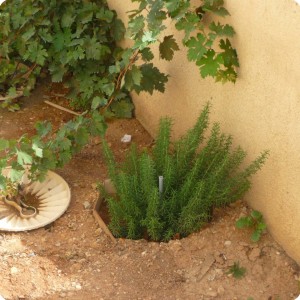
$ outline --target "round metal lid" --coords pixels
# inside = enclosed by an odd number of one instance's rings
[[[28,218],[24,218],[20,217],[19,211],[0,200],[0,231],[26,231],[39,228],[48,225],[60,217],[67,209],[70,203],[71,197],[70,188],[64,179],[60,176],[52,171],[48,171],[46,178],[43,182],[30,182],[28,178],[28,174],[25,173],[22,179],[21,183],[27,185],[26,189],[38,199],[37,212],[35,216]],[[5,169],[3,173],[4,176],[8,176],[10,169]]]

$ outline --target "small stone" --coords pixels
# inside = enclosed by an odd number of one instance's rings
[[[206,296],[213,297],[214,298],[218,296],[218,293],[214,291],[208,291],[206,294]]]
[[[92,183],[91,186],[93,190],[96,190],[99,184],[97,183]]]
[[[261,255],[261,250],[259,248],[255,248],[253,249],[252,249],[248,257],[250,261],[255,261],[258,257],[259,259],[260,253]]]
[[[68,295],[66,293],[62,293],[58,296],[62,297],[60,298],[64,298]]]
[[[85,210],[86,208],[86,210],[91,208],[91,203],[87,201],[86,200],[83,204]]]
[[[225,290],[223,286],[219,286],[217,290],[219,294],[221,294],[225,292]]]
[[[15,267],[12,267],[10,270],[11,275],[15,275],[15,274],[19,273],[19,269]]]
[[[76,284],[75,287],[77,290],[81,290],[82,288],[83,287],[79,284]]]
[[[60,247],[61,246],[60,242],[56,243],[55,244],[56,247]]]
[[[103,231],[102,228],[101,229],[100,227],[96,229],[95,232],[96,235],[100,235]]]
[[[228,240],[229,241],[225,241],[224,244],[227,248],[229,246],[233,243],[232,242]]]

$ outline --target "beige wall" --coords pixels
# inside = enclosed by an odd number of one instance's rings
[[[300,263],[300,7],[293,0],[253,1],[226,0],[226,5],[232,16],[227,21],[234,26],[237,34],[233,42],[238,51],[241,66],[237,83],[223,85],[214,83],[211,79],[201,79],[196,66],[185,59],[186,53],[184,49],[177,53],[171,64],[158,60],[156,62],[160,69],[171,75],[164,94],[156,93],[151,96],[147,94],[134,95],[137,117],[150,133],[154,135],[159,118],[164,115],[170,115],[175,121],[174,136],[179,136],[193,124],[204,103],[209,100],[213,103],[212,121],[219,121],[224,131],[233,134],[235,141],[248,151],[248,160],[254,159],[262,149],[271,149],[271,156],[261,172],[254,177],[252,190],[247,194],[246,199],[252,207],[263,212],[269,229],[275,239],[284,247],[288,254]],[[110,0],[110,6],[118,11],[121,17],[125,15],[125,11],[132,9],[131,2],[123,0]]]

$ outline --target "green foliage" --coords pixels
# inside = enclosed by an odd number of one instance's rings
[[[224,17],[229,14],[223,6],[223,0],[202,0],[200,7],[195,7],[187,0],[152,1],[148,0],[131,0],[139,5],[138,9],[129,13],[129,21],[127,31],[113,10],[109,10],[106,0],[82,0],[74,1],[60,0],[10,0],[0,5],[0,97],[4,96],[6,100],[1,102],[2,106],[14,110],[19,109],[18,104],[12,100],[18,95],[28,96],[41,73],[50,75],[53,82],[63,82],[69,91],[66,96],[74,107],[86,110],[88,114],[66,124],[55,133],[51,131],[49,124],[37,124],[37,135],[31,138],[24,136],[17,140],[3,141],[5,158],[1,159],[0,171],[7,166],[12,166],[11,179],[16,182],[20,177],[26,164],[30,164],[33,178],[38,174],[42,174],[48,169],[60,167],[70,159],[72,155],[80,150],[87,141],[90,134],[104,133],[105,129],[104,117],[99,116],[99,112],[106,117],[118,116],[123,117],[132,117],[134,107],[129,96],[130,91],[154,93],[155,91],[164,92],[169,76],[162,73],[152,62],[154,57],[151,46],[156,42],[159,46],[160,57],[168,61],[172,59],[179,46],[173,35],[164,35],[166,21],[173,21],[176,28],[185,34],[182,44],[188,48],[188,58],[199,66],[201,77],[213,76],[216,81],[224,82],[229,81],[235,82],[238,63],[236,51],[232,48],[230,40],[234,33],[233,28],[226,24],[207,22],[213,15]],[[184,147],[179,143],[175,152],[177,157],[165,157],[166,164],[163,168],[166,188],[165,192],[168,197],[175,181],[180,183],[172,164],[186,166],[194,152],[185,153]],[[117,46],[117,42],[124,38],[125,32],[134,42],[132,47],[124,48]],[[154,204],[157,196],[153,189],[151,195]],[[0,186],[5,186],[5,179],[0,176]],[[153,213],[148,216],[148,224],[155,214],[153,205]],[[163,225],[154,223],[151,228],[158,228]],[[179,174],[184,174],[185,170],[180,168]],[[244,186],[244,181],[235,183]],[[242,156],[242,151],[237,154]]]
[[[239,262],[234,262],[234,264],[229,268],[228,273],[228,274],[232,274],[234,278],[239,279],[243,278],[245,276],[246,270],[245,268],[240,266]]]
[[[240,229],[246,228],[250,228],[254,230],[251,236],[251,240],[254,242],[258,242],[260,240],[261,236],[266,229],[266,225],[264,221],[263,216],[259,211],[253,210],[250,214],[249,216],[243,217],[236,221],[236,227]]]
[[[239,199],[251,186],[250,179],[263,165],[268,155],[268,151],[264,152],[247,167],[243,171],[239,168],[246,154],[240,147],[231,150],[232,142],[232,137],[221,133],[219,124],[214,124],[206,144],[199,147],[204,139],[204,135],[207,128],[210,107],[208,103],[202,111],[194,127],[187,132],[180,140],[174,143],[171,142],[171,120],[167,118],[161,119],[158,135],[152,153],[145,152],[139,153],[133,144],[123,164],[116,164],[113,154],[103,139],[103,151],[108,167],[109,175],[116,188],[117,194],[116,198],[110,195],[106,195],[111,219],[110,228],[115,236],[135,239],[145,237],[155,241],[167,241],[178,235],[183,237],[198,230],[206,223],[211,220],[213,207],[221,207]],[[158,177],[163,175],[163,191],[159,192]]]
[[[92,102],[95,97],[108,99],[114,91],[114,84],[119,72],[109,73],[108,67],[115,64],[114,52],[119,52],[115,42],[123,38],[125,30],[123,23],[117,17],[115,12],[108,9],[106,0],[80,1],[55,0],[47,1],[11,0],[4,3],[0,8],[0,63],[6,68],[1,68],[0,83],[0,94],[5,94],[9,88],[29,91],[33,88],[36,77],[40,75],[41,70],[50,74],[53,82],[60,82],[64,80],[68,86],[70,91],[68,95],[73,106],[86,109],[90,108]],[[25,71],[19,70],[20,63],[25,66]],[[4,105],[9,105],[9,98]],[[106,105],[105,101],[97,104]]]
[[[173,35],[161,36],[166,28],[166,24],[169,20],[173,21],[177,30],[184,32],[184,37],[182,41],[182,45],[188,48],[188,59],[195,62],[199,67],[200,73],[203,78],[210,76],[224,83],[228,81],[235,82],[237,76],[236,69],[239,65],[236,50],[232,48],[229,38],[233,37],[235,32],[232,26],[209,20],[215,15],[222,17],[228,16],[229,12],[223,7],[225,1],[221,0],[202,0],[199,6],[195,8],[188,0],[173,0],[167,1],[159,0],[155,1],[143,0],[136,0],[139,4],[139,8],[130,12],[127,36],[131,38],[135,41],[134,48],[141,50],[147,49],[147,54],[152,53],[148,47],[150,44],[158,42],[159,46],[160,58],[170,61],[174,56],[174,52],[179,50],[179,45]],[[161,73],[159,79],[164,80]]]
[[[0,94],[9,95],[2,106],[13,108],[12,100],[17,91],[28,95],[41,71],[49,73],[53,82],[64,82],[69,88],[68,97],[74,107],[86,109],[105,107],[110,115],[119,113],[107,107],[115,100],[121,100],[128,103],[128,91],[134,90],[138,92],[145,91],[152,94],[155,90],[164,92],[168,76],[162,73],[150,62],[154,57],[150,45],[158,42],[160,58],[170,61],[179,49],[179,45],[173,35],[164,36],[165,22],[169,19],[174,22],[177,29],[186,33],[182,43],[188,50],[188,59],[195,62],[199,67],[202,78],[210,76],[223,83],[229,81],[236,82],[236,69],[239,65],[236,52],[232,47],[229,40],[235,33],[231,25],[211,22],[207,25],[205,20],[214,15],[223,16],[230,15],[223,6],[223,1],[216,0],[210,1],[202,0],[200,7],[195,7],[187,0],[159,1],[140,0],[138,9],[130,12],[126,36],[134,40],[134,45],[130,48],[118,48],[115,43],[124,38],[125,28],[114,11],[109,10],[105,0],[82,1],[10,0],[0,6]],[[130,104],[126,110],[132,111]]]
[[[62,126],[57,132],[53,132],[50,123],[45,122],[37,123],[36,128],[38,134],[30,138],[25,135],[16,140],[8,140],[0,139],[0,152],[5,152],[5,157],[0,157],[0,170],[6,167],[11,167],[10,181],[14,182],[18,182],[21,178],[26,168],[30,167],[30,175],[33,180],[42,180],[49,169],[55,169],[61,167],[71,159],[73,155],[79,152],[83,146],[87,144],[90,135],[103,135],[105,131],[103,117],[94,111],[94,115],[89,118],[85,118],[80,116]],[[0,173],[0,189],[6,189],[7,179]]]

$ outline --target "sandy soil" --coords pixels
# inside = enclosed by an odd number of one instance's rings
[[[167,243],[155,243],[142,240],[136,241],[120,239],[115,244],[107,237],[93,217],[92,208],[98,196],[94,183],[106,179],[106,170],[98,141],[95,137],[86,148],[61,170],[56,171],[70,184],[72,195],[71,204],[66,213],[50,226],[28,232],[16,233],[0,232],[0,271],[1,275],[0,295],[6,299],[97,299],[101,300],[116,299],[205,299],[278,300],[295,299],[299,293],[299,268],[285,253],[267,232],[258,243],[251,243],[250,238],[251,231],[236,229],[234,224],[239,217],[249,212],[247,205],[241,201],[225,209],[215,211],[213,221],[204,229],[184,239],[171,241]],[[15,114],[0,109],[0,137],[13,138],[25,133],[34,134],[33,124],[38,120],[49,119],[57,126],[73,116],[48,106],[43,102],[45,94],[54,95],[55,91],[46,83],[38,87],[30,98],[24,100],[23,109]],[[139,147],[147,147],[152,143],[152,139],[137,120],[117,120],[109,124],[107,138],[118,159],[122,159],[129,146],[119,141],[124,134],[131,134]],[[246,275],[241,279],[236,279],[227,272],[234,262],[239,262],[242,267],[246,268]],[[64,100],[57,96],[50,99],[64,105]]]

